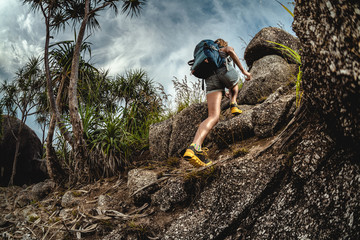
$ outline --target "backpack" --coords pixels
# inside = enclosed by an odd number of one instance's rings
[[[226,60],[220,56],[219,51],[219,47],[214,41],[210,40],[203,40],[197,44],[194,51],[194,59],[190,60],[187,64],[191,66],[191,71],[194,76],[198,78],[204,79],[209,77],[214,74],[215,70],[223,66]],[[208,63],[204,61],[207,59]]]

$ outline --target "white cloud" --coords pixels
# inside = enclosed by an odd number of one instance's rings
[[[35,55],[38,56],[42,51],[42,28],[39,26],[40,20],[36,18],[34,14],[29,12],[29,9],[18,1],[11,0],[13,1],[1,1],[0,6],[0,48],[0,81],[11,80],[17,70],[25,64],[28,58]]]
[[[31,34],[33,30],[32,27],[35,21],[34,16],[34,15],[28,13],[26,14],[22,14],[17,17],[17,22],[21,30],[25,30],[27,34]]]

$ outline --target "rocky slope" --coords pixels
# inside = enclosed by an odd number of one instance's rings
[[[240,95],[239,101],[243,114],[232,118],[228,108],[228,99],[224,98],[221,120],[209,135],[206,144],[212,149],[211,154],[215,165],[199,170],[194,168],[179,156],[192,138],[197,126],[207,115],[205,103],[193,105],[170,119],[152,126],[150,133],[150,154],[139,167],[129,171],[126,176],[102,180],[96,183],[71,189],[55,188],[55,184],[48,181],[24,188],[15,187],[2,189],[2,219],[0,226],[4,232],[3,237],[8,239],[25,236],[31,239],[47,238],[62,239],[79,237],[93,239],[146,239],[171,238],[206,239],[210,236],[195,229],[186,233],[177,231],[177,227],[182,228],[186,221],[177,223],[183,214],[190,214],[190,218],[197,218],[196,224],[200,223],[201,217],[208,217],[197,210],[198,206],[205,209],[210,214],[219,217],[217,212],[227,215],[225,208],[235,208],[242,200],[237,200],[229,205],[228,201],[237,197],[234,193],[232,198],[216,196],[213,191],[224,194],[228,191],[237,192],[248,202],[262,194],[263,189],[269,182],[262,180],[263,184],[253,181],[256,176],[272,181],[271,175],[287,166],[284,155],[279,156],[279,161],[271,161],[270,165],[261,163],[258,159],[293,116],[296,109],[293,76],[296,66],[290,64],[278,55],[269,55],[256,60],[252,69],[253,81],[245,83]],[[217,220],[203,230],[213,235],[207,228],[222,227]],[[241,163],[246,168],[235,174],[232,167]],[[222,223],[228,225],[239,216],[234,214]],[[219,199],[224,204],[223,208],[218,206],[216,210],[211,204],[218,204]],[[260,31],[265,34],[274,28],[267,28]],[[283,35],[288,34],[279,29],[275,30]],[[223,183],[224,178],[229,178],[233,180]],[[204,197],[207,203],[203,206]],[[241,99],[241,94],[247,97]],[[215,189],[212,184],[218,185]],[[186,229],[191,230],[190,225]],[[211,191],[206,190],[210,187]]]

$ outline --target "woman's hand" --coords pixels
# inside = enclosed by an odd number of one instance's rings
[[[225,93],[225,97],[230,99],[231,96],[230,95],[229,91],[226,91]]]
[[[245,71],[242,73],[246,76],[245,79],[247,81],[251,80],[252,76],[249,72]]]

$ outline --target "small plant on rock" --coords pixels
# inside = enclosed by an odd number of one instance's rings
[[[199,78],[196,82],[188,82],[188,80],[186,76],[185,77],[185,78],[181,80],[175,77],[172,81],[173,82],[176,93],[175,99],[176,105],[176,112],[179,112],[194,103],[201,103],[205,101],[205,93],[202,89],[202,82]]]
[[[302,93],[301,87],[302,73],[301,67],[302,67],[301,57],[299,53],[289,47],[286,46],[282,44],[271,41],[266,41],[268,42],[276,45],[275,49],[279,50],[285,55],[289,57],[296,62],[299,66],[298,74],[297,74],[295,82],[296,90],[296,106],[299,106],[301,101]]]
[[[207,185],[213,180],[218,177],[218,173],[219,173],[218,169],[214,166],[213,166],[200,170],[196,170],[189,173],[184,176],[185,185],[187,190],[186,191],[191,195],[195,195],[199,194],[206,185]]]
[[[171,157],[167,159],[166,164],[167,166],[172,167],[174,168],[179,167],[180,163],[180,158],[175,157]]]
[[[238,148],[240,149],[235,149],[233,152],[233,157],[235,157],[235,158],[244,156],[249,153],[249,150],[246,148]]]

